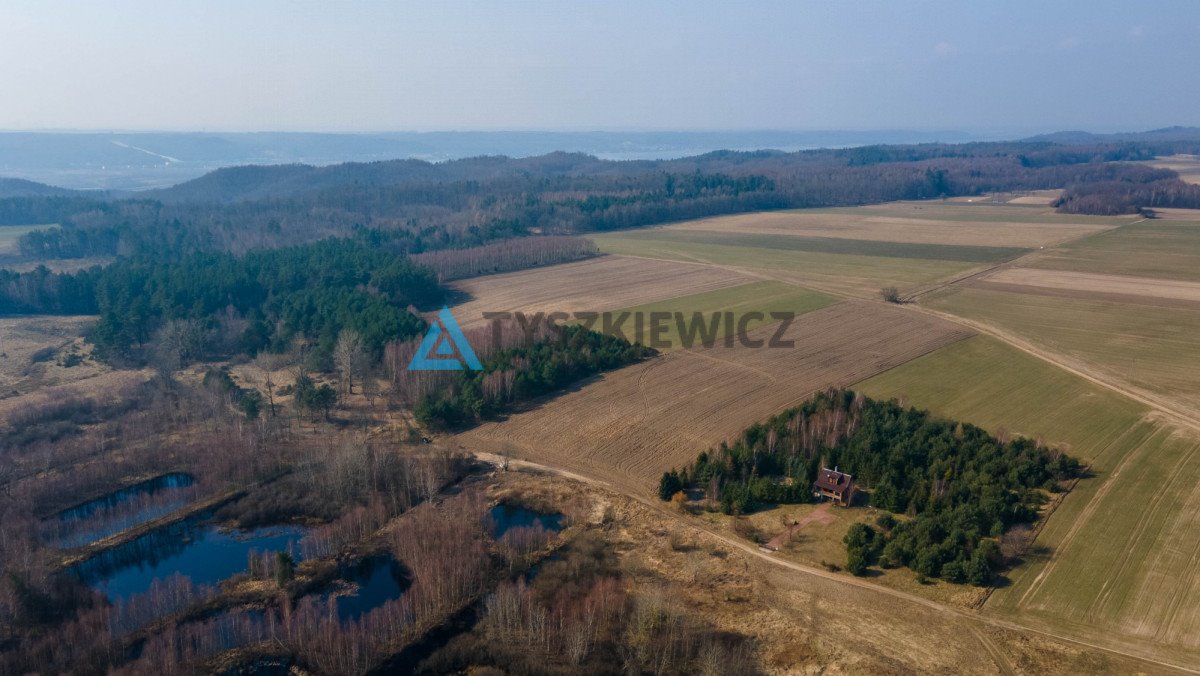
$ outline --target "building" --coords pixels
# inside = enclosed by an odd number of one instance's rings
[[[856,489],[852,475],[841,473],[836,467],[833,469],[823,468],[819,471],[817,479],[813,484],[812,488],[814,497],[827,498],[842,506],[848,506],[852,503]]]

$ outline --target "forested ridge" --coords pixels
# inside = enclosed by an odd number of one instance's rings
[[[849,570],[860,575],[868,565],[907,566],[924,576],[986,584],[1004,563],[996,539],[1014,526],[1034,521],[1047,491],[1057,490],[1059,482],[1075,477],[1080,471],[1078,460],[1026,438],[1000,439],[973,425],[938,418],[916,409],[874,400],[847,390],[832,390],[745,430],[737,440],[701,454],[691,466],[664,474],[659,489],[664,501],[686,486],[699,486],[726,513],[743,513],[768,504],[812,501],[812,486],[821,467],[834,467],[852,475],[858,486],[869,492],[869,505],[901,516],[881,519],[878,530],[859,523],[847,536]]]
[[[1176,191],[1175,203],[1192,203],[1198,198],[1180,185],[1174,172],[1123,162],[1176,153],[1200,152],[1200,140],[1185,137],[1143,141],[1110,141],[1065,145],[1041,141],[1022,142],[875,146],[790,153],[721,151],[677,160],[616,162],[568,152],[529,158],[482,157],[440,163],[406,160],[315,167],[299,165],[226,168],[178,186],[122,200],[76,192],[68,196],[28,194],[0,199],[0,224],[59,223],[61,228],[26,234],[19,243],[22,256],[33,259],[125,255],[141,252],[218,250],[237,253],[349,235],[357,228],[379,229],[406,240],[409,253],[479,245],[527,234],[571,234],[754,210],[855,205],[903,199],[923,199],[998,191],[1062,188],[1137,196],[1064,202],[1064,210],[1091,213],[1129,212],[1150,205],[1141,196]]]
[[[56,223],[60,226],[26,233],[19,240],[19,260],[115,257],[114,264],[70,274],[38,269],[25,273],[0,272],[0,313],[88,313],[102,316],[94,337],[102,356],[134,358],[162,326],[174,321],[197,322],[216,352],[277,350],[298,333],[314,343],[323,362],[342,328],[358,332],[376,357],[386,342],[413,336],[422,326],[405,308],[438,302],[437,281],[579,259],[596,253],[593,247],[569,235],[732,213],[785,208],[836,206],[1067,186],[1059,210],[1081,213],[1126,213],[1153,206],[1200,206],[1200,188],[1183,184],[1173,172],[1128,162],[1176,152],[1200,152],[1200,142],[1186,136],[1140,141],[1101,141],[1088,144],[1029,142],[878,146],[790,153],[721,151],[679,160],[616,162],[565,152],[530,158],[483,157],[439,163],[408,160],[315,167],[297,165],[224,169],[176,187],[118,200],[102,194],[31,189],[0,201],[0,224]]]

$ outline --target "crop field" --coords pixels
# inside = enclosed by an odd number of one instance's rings
[[[690,462],[698,453],[738,434],[744,427],[803,400],[828,386],[847,386],[970,335],[966,331],[941,320],[874,303],[848,301],[805,314],[793,323],[785,337],[796,342],[794,348],[716,347],[677,351],[606,375],[596,381],[500,422],[489,422],[458,436],[458,442],[471,448],[500,449],[509,444],[521,455],[648,495],[664,470]],[[775,329],[769,326],[754,332],[755,337],[769,338]]]
[[[1001,430],[1041,440],[1048,445],[1065,446],[1071,454],[1093,465],[1106,465],[1110,443],[1145,416],[1146,407],[1024,353],[993,338],[980,335],[945,347],[854,386],[873,398],[897,399],[946,417],[970,422],[995,433]]]
[[[1031,268],[1006,268],[991,274],[973,286],[1014,292],[1093,300],[1105,300],[1129,303],[1200,309],[1200,282],[1195,282],[1115,275]]]
[[[769,314],[773,312],[792,312],[798,315],[828,306],[838,300],[828,295],[775,281],[764,281],[751,283],[704,293],[684,296],[622,309],[648,318],[653,313],[683,313],[685,326],[690,326],[693,313],[703,313],[706,320],[710,321],[711,313],[732,312],[737,322],[748,313],[758,312],[763,314],[762,318],[748,319],[745,323],[746,330],[751,331],[776,321]],[[665,326],[667,330],[657,337],[660,342],[671,345],[668,349],[683,348],[677,319],[672,318]],[[650,345],[650,328],[647,324],[640,333],[629,332],[629,338]]]
[[[32,231],[54,227],[53,225],[10,225],[6,226],[0,226],[0,254],[12,253],[17,250],[18,239],[23,235]]]
[[[1081,481],[1047,520],[1025,562],[1009,574],[1011,585],[996,589],[986,609],[1094,636],[1118,633],[1165,648],[1179,659],[1194,659],[1200,649],[1200,523],[1200,440],[1148,419],[1144,406],[1059,369],[984,335],[954,344],[857,385],[870,396],[899,398],[942,415],[971,421],[995,431],[1002,428],[1063,446],[1089,464],[1093,477]]]
[[[1086,216],[1081,223],[1054,213],[1039,213],[1031,219],[1029,209],[983,206],[960,207],[953,204],[922,204],[916,207],[900,204],[839,209],[795,210],[735,215],[683,222],[656,229],[670,231],[786,235],[950,246],[1035,248],[1085,236],[1127,222],[1127,218],[1116,218],[1105,224],[1092,223]]]
[[[1152,167],[1170,169],[1177,172],[1181,180],[1187,183],[1200,184],[1200,156],[1181,154],[1157,158],[1146,163]]]
[[[756,279],[730,271],[689,264],[625,257],[603,256],[585,261],[465,280],[450,285],[468,299],[454,307],[455,317],[463,327],[484,325],[483,312],[523,311],[571,312],[612,310],[690,294],[697,294],[756,281]]]
[[[1137,223],[1092,236],[1039,254],[1028,266],[1045,269],[1134,276],[1200,282],[1200,222],[1155,220]]]
[[[1082,367],[1103,372],[1106,376],[1148,392],[1163,395],[1192,410],[1200,410],[1200,315],[1195,308],[1157,307],[1147,305],[1027,294],[983,288],[968,288],[930,300],[930,307],[998,326],[1036,344],[1079,363]]]
[[[821,290],[861,297],[877,297],[880,287],[895,286],[904,289],[920,286],[952,276],[972,267],[971,263],[826,253],[747,246],[710,244],[686,241],[655,240],[637,237],[627,237],[621,233],[592,236],[600,249],[607,253],[704,263],[714,268],[731,267],[740,272],[758,274]]]

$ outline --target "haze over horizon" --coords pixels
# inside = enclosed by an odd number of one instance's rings
[[[1200,38],[1200,5],[1175,0],[1131,6],[1115,2],[961,4],[949,2],[824,4],[770,2],[747,6],[709,2],[569,4],[559,3],[365,3],[349,6],[275,0],[250,5],[226,1],[183,6],[126,0],[106,6],[13,2],[0,7],[0,76],[6,102],[0,109],[0,130],[308,131],[549,130],[854,130],[907,129],[1029,133],[1066,129],[1123,132],[1200,123],[1200,70],[1180,66],[1194,62]]]

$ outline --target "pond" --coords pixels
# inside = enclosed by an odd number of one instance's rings
[[[354,590],[347,594],[340,594],[330,599],[336,604],[339,621],[355,620],[387,602],[400,598],[410,583],[401,565],[390,555],[383,554],[369,557],[347,568],[341,575],[342,579],[354,585]]]
[[[298,560],[298,549],[295,545],[304,534],[304,528],[297,526],[268,527],[244,531],[224,529],[206,520],[209,515],[201,515],[151,532],[136,539],[108,550],[76,566],[73,570],[82,580],[108,596],[111,601],[126,600],[132,595],[147,592],[155,579],[164,579],[177,574],[188,577],[195,585],[211,585],[247,570],[249,552],[290,551]]]
[[[92,500],[82,503],[59,512],[57,516],[62,521],[70,521],[83,519],[89,517],[98,510],[111,509],[142,495],[154,495],[160,492],[189,487],[194,483],[194,478],[190,475],[183,473],[170,473],[137,483]]]
[[[489,513],[492,521],[495,525],[494,537],[499,540],[512,528],[533,528],[535,524],[539,524],[543,530],[554,532],[562,531],[564,515],[555,513],[551,514],[542,513],[522,506],[505,503],[500,503],[491,509]]]
[[[168,514],[194,501],[198,489],[192,476],[183,473],[174,473],[153,478],[71,507],[46,520],[42,527],[43,538],[65,548],[82,546]]]

